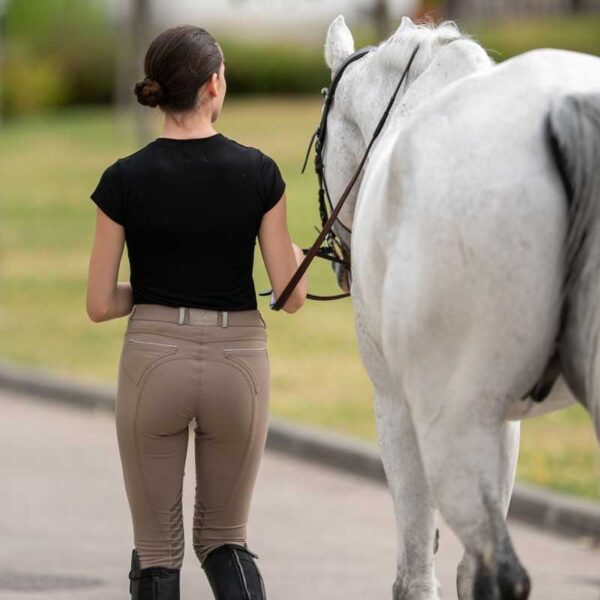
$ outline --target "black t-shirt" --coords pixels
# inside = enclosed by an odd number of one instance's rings
[[[274,160],[256,148],[243,145],[218,133],[208,137],[187,139],[158,138],[131,155],[119,159],[105,170],[91,198],[111,219],[124,227],[129,259],[134,304],[147,303],[205,308],[217,310],[244,310],[257,308],[256,294],[252,275],[254,252],[258,230],[263,214],[275,205],[285,191],[285,183]]]

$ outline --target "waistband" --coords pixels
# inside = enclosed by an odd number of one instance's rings
[[[218,326],[222,327],[235,326],[257,326],[265,328],[266,324],[258,309],[235,311],[222,311],[202,308],[186,307],[175,307],[157,304],[135,304],[128,317],[128,321],[141,319],[174,323],[182,325]]]

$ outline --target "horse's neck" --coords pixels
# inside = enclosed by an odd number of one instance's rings
[[[397,108],[391,113],[388,131],[395,131],[417,107],[450,84],[473,73],[491,68],[494,64],[482,47],[474,41],[462,38],[448,44],[440,49],[431,62],[410,86],[398,104]]]
[[[372,149],[369,161],[365,167],[365,171],[381,160],[386,160],[385,155],[393,145],[394,140],[402,125],[419,106],[453,82],[474,73],[492,68],[494,64],[482,47],[475,42],[465,38],[460,38],[442,47],[424,70],[416,78],[390,114],[385,128]],[[345,222],[351,222],[361,198],[359,193],[353,205],[352,197],[340,212],[340,218]],[[370,122],[368,131],[371,132],[375,125]],[[411,74],[409,81],[416,75]],[[351,170],[355,168],[354,163],[347,163],[353,165]]]

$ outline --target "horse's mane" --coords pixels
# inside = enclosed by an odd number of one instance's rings
[[[414,72],[421,73],[428,66],[440,48],[449,43],[461,39],[472,39],[468,34],[462,33],[454,21],[444,21],[437,25],[431,21],[426,21],[416,24],[411,24],[407,27],[402,26],[377,45],[375,59],[386,68],[396,71],[404,67],[416,45],[420,43],[420,49],[414,63]]]

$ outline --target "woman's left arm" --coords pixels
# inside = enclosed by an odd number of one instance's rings
[[[97,207],[95,234],[89,263],[86,307],[89,318],[95,322],[100,322],[129,315],[133,307],[131,286],[129,282],[117,282],[118,276],[125,243],[125,229],[106,215],[101,209]]]

